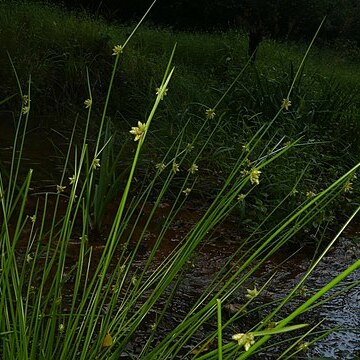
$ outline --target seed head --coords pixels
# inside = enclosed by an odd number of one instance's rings
[[[99,169],[101,165],[100,164],[100,159],[96,158],[95,158],[92,163],[92,167],[95,171],[98,167]]]
[[[62,323],[58,325],[60,326],[58,328],[60,333],[63,333],[65,329],[65,325]]]
[[[163,86],[156,88],[156,95],[159,95],[160,96],[160,100],[163,100],[165,95],[167,95],[168,89]]]
[[[180,165],[178,163],[174,162],[173,161],[172,170],[174,173],[175,174],[180,171],[180,169],[179,171]]]
[[[192,144],[188,143],[186,146],[185,150],[188,152],[191,152],[193,150],[194,146]]]
[[[281,107],[286,110],[288,110],[291,105],[292,105],[290,100],[286,98],[287,99],[283,99]]]
[[[86,99],[84,102],[85,108],[90,108],[92,105],[92,99]]]
[[[29,97],[28,95],[24,95],[22,96],[22,100],[23,106],[24,106],[28,105],[30,100],[29,101]]]
[[[155,168],[160,172],[162,172],[166,167],[167,166],[163,163],[159,163],[155,165]]]
[[[252,184],[259,185],[259,179],[261,172],[262,171],[260,171],[255,168],[254,167],[251,171],[250,169],[250,181]]]
[[[194,163],[193,163],[188,170],[191,174],[195,174],[198,170],[198,166]]]
[[[311,198],[315,197],[316,195],[316,193],[312,191],[307,191],[306,193],[306,197]]]
[[[136,127],[132,127],[130,131],[131,134],[134,135],[134,141],[138,141],[139,140],[144,136],[146,129],[146,123],[141,123],[143,122],[138,121],[138,126]]]
[[[123,51],[123,46],[121,45],[115,45],[113,49],[113,51],[112,55],[116,56],[122,53]]]
[[[253,290],[249,289],[245,290],[247,291],[247,294],[245,296],[250,299],[254,299],[255,297],[259,295],[259,291],[257,290],[256,285]]]
[[[57,193],[59,194],[63,192],[64,192],[64,191],[66,188],[66,186],[56,185]]]
[[[23,106],[21,111],[23,115],[24,113],[24,115],[27,114],[30,110],[30,106]]]
[[[215,115],[216,117],[215,109],[210,108],[205,111],[205,115],[206,119],[214,119]]]
[[[246,144],[242,146],[243,151],[248,152],[250,152],[250,149],[249,144]]]
[[[254,336],[251,332],[246,334],[242,333],[236,334],[232,336],[232,339],[238,342],[239,346],[244,346],[245,351],[248,351],[251,346],[255,343]]]
[[[33,260],[33,257],[29,254],[27,254],[26,258],[26,262],[29,263]]]
[[[343,190],[344,188],[344,192],[351,192],[351,191],[353,188],[353,183],[351,181],[347,181],[345,184]]]

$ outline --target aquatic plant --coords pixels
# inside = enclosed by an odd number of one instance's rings
[[[155,88],[152,108],[147,117],[139,120],[128,130],[133,138],[134,153],[126,183],[120,190],[122,194],[110,229],[103,239],[91,239],[92,211],[103,207],[105,190],[113,178],[103,156],[111,146],[106,114],[119,61],[141,20],[124,44],[113,46],[114,64],[95,147],[91,148],[86,139],[93,108],[90,80],[84,105],[88,113],[83,141],[79,149],[73,139],[77,127],[73,130],[61,177],[51,191],[37,197],[35,203],[31,195],[32,169],[22,179],[20,175],[21,156],[31,109],[31,78],[24,94],[14,66],[21,100],[9,172],[2,170],[0,176],[0,196],[2,220],[0,235],[0,351],[4,359],[118,359],[123,356],[130,358],[153,359],[195,358],[199,359],[246,358],[263,351],[269,338],[295,331],[297,335],[283,342],[282,353],[288,357],[300,350],[295,347],[309,338],[305,348],[323,334],[311,336],[318,324],[313,324],[306,333],[300,332],[307,324],[291,324],[302,314],[316,305],[318,300],[360,265],[359,260],[297,307],[284,316],[284,309],[295,297],[308,276],[357,212],[358,208],[296,286],[274,303],[262,304],[257,302],[272,280],[271,274],[261,286],[248,286],[249,277],[321,212],[334,202],[349,184],[360,164],[356,165],[327,188],[308,198],[270,229],[262,232],[261,223],[247,238],[243,239],[224,267],[216,274],[198,299],[194,299],[185,314],[180,314],[176,324],[165,332],[161,331],[171,312],[171,305],[200,245],[209,241],[209,234],[250,194],[260,191],[261,181],[273,162],[298,145],[299,139],[285,145],[281,139],[266,139],[267,133],[283,111],[291,105],[291,93],[303,63],[296,74],[286,99],[279,98],[277,113],[250,138],[212,202],[194,225],[171,251],[163,256],[161,249],[171,225],[196,188],[196,176],[202,171],[197,159],[206,152],[211,137],[226,119],[226,113],[221,113],[220,103],[244,73],[248,63],[214,107],[204,107],[203,123],[190,144],[183,141],[186,125],[180,132],[174,142],[152,170],[150,179],[136,192],[131,191],[142,150],[156,112],[165,96],[171,96],[171,78],[174,72],[173,62],[174,48],[159,86]],[[152,224],[158,222],[157,211],[172,189],[171,183],[181,176],[179,188],[153,242],[145,240]],[[223,322],[222,308],[236,294],[242,294],[246,301]],[[209,139],[198,148],[197,139],[208,125],[212,128]],[[255,320],[247,315],[260,310],[267,314]],[[145,241],[147,249],[145,257],[140,252]],[[210,348],[217,337],[218,341],[215,349]],[[286,198],[279,202],[274,211],[285,202]],[[150,204],[150,211],[143,215]]]

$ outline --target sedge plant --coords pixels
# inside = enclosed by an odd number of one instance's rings
[[[250,138],[213,201],[198,220],[173,249],[163,256],[161,248],[177,216],[196,189],[200,156],[206,156],[208,140],[197,149],[197,140],[206,125],[214,127],[209,139],[227,118],[225,113],[219,115],[222,98],[213,106],[206,108],[202,125],[191,143],[184,142],[186,125],[152,171],[152,178],[136,193],[132,192],[133,181],[138,168],[143,146],[162,101],[171,94],[171,78],[175,70],[172,64],[175,47],[159,86],[154,91],[153,106],[148,116],[134,124],[129,131],[133,138],[134,152],[126,183],[117,182],[122,194],[109,231],[101,243],[93,244],[88,240],[91,229],[91,213],[94,206],[100,213],[104,210],[105,188],[109,182],[104,174],[97,175],[105,164],[111,141],[106,113],[119,61],[137,27],[126,42],[113,48],[114,66],[100,124],[99,135],[93,149],[86,142],[93,104],[90,82],[88,95],[84,103],[89,113],[83,142],[79,148],[74,144],[74,128],[61,177],[53,190],[34,198],[31,194],[32,169],[24,178],[19,177],[22,148],[30,112],[30,84],[25,95],[17,78],[22,101],[10,170],[0,174],[1,229],[0,234],[0,351],[4,359],[118,359],[122,357],[148,359],[169,359],[182,358],[215,359],[246,358],[260,351],[271,337],[308,328],[306,324],[297,322],[297,317],[310,308],[326,293],[360,265],[357,261],[303,304],[272,326],[268,326],[291,299],[327,249],[307,272],[302,281],[271,308],[263,319],[243,328],[238,324],[247,324],[245,309],[250,309],[272,280],[271,275],[261,287],[247,288],[247,282],[268,258],[281,249],[321,211],[332,204],[342,192],[360,165],[355,166],[317,196],[307,199],[269,230],[261,233],[261,225],[242,242],[226,264],[213,278],[200,297],[191,303],[189,311],[165,335],[161,331],[177,295],[177,289],[186,274],[187,268],[200,245],[206,244],[212,231],[250,194],[258,191],[262,176],[278,158],[297,146],[298,140],[286,145],[281,141],[264,140],[268,131],[282,112],[291,106],[291,87],[287,97],[279,102],[278,112]],[[147,242],[146,258],[141,253],[141,248],[152,225],[157,222],[157,211],[172,190],[172,184],[181,173],[181,185],[173,196],[172,204],[152,243]],[[222,309],[234,294],[242,292],[247,300],[229,319],[222,318]],[[308,335],[302,333],[283,349],[284,356],[292,351],[292,344]],[[197,334],[207,324],[213,324],[211,330],[202,333],[200,340]],[[240,80],[246,65],[229,89]],[[146,339],[141,338],[144,326],[148,329]],[[253,153],[261,153],[259,157],[249,160]],[[143,220],[144,210],[150,206],[150,210]],[[301,69],[303,62],[294,78],[294,84]],[[209,348],[216,338],[215,349]]]

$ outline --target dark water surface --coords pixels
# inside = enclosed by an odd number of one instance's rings
[[[301,352],[297,355],[297,359],[360,359],[360,269],[353,273],[336,289],[325,296],[330,296],[354,282],[358,284],[348,291],[331,298],[327,302],[305,314],[301,315],[301,323],[308,323],[310,328],[323,319],[323,323],[316,330],[322,330],[332,328],[338,328],[325,338],[309,346],[307,350]],[[277,273],[269,285],[259,297],[259,301],[270,302],[281,298],[289,292],[300,280],[310,266],[314,256],[314,248],[308,247],[296,252],[292,249],[283,249],[269,260],[265,262],[264,266],[249,279],[249,289],[254,284],[263,285],[273,272]],[[212,241],[200,250],[193,267],[180,286],[173,307],[174,312],[181,314],[193,300],[199,297],[208,284],[214,273],[218,272],[235,251],[237,246],[234,240],[219,239]],[[346,237],[340,237],[332,248],[326,255],[308,278],[304,285],[304,296],[296,299],[294,305],[298,306],[350,265],[360,258],[360,243],[350,240]],[[272,352],[258,355],[257,359],[276,359],[278,354]],[[233,300],[241,304],[246,301],[243,288],[243,293],[234,296]],[[357,230],[353,228],[348,234],[349,237],[357,237]],[[244,332],[249,329],[243,329],[239,326],[238,332]],[[267,313],[259,314],[265,316]],[[286,312],[282,314],[286,316]]]

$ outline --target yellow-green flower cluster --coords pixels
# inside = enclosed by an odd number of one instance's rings
[[[111,292],[114,294],[119,292],[120,288],[118,284],[113,284],[111,287]]]
[[[306,194],[307,199],[308,198],[312,198],[316,196],[316,193],[312,191],[307,191]]]
[[[88,242],[88,237],[85,233],[83,236],[79,237],[79,240],[82,242]]]
[[[344,188],[344,192],[351,192],[353,188],[353,183],[351,181],[347,181],[345,184],[343,190]]]
[[[290,100],[287,98],[285,99],[283,99],[281,107],[286,110],[289,110],[289,107],[292,105]]]
[[[68,178],[71,186],[72,185],[75,183],[76,179],[75,173],[74,175]]]
[[[112,51],[113,51],[112,55],[116,56],[122,53],[123,51],[123,46],[121,45],[115,45]]]
[[[92,167],[95,171],[98,167],[99,169],[101,165],[100,164],[100,159],[96,158],[95,158],[92,163]]]
[[[66,187],[67,186],[57,185],[56,184],[56,189],[58,194],[59,194],[65,191]]]
[[[130,131],[131,134],[134,135],[134,141],[136,141],[140,140],[144,136],[146,129],[146,123],[141,123],[143,122],[138,121],[138,126],[136,127],[132,127]]]
[[[187,189],[183,190],[183,193],[186,195],[184,196],[188,196],[190,194],[191,190],[191,188],[185,188]]]
[[[194,148],[195,147],[191,144],[189,142],[186,146],[185,150],[188,152],[191,152]]]
[[[245,166],[250,167],[251,167],[251,160],[247,158],[244,160],[244,162]]]
[[[163,86],[159,86],[161,87],[156,88],[156,95],[159,95],[160,96],[160,100],[163,100],[165,95],[167,95],[168,89]]]
[[[215,115],[216,117],[215,109],[210,108],[205,111],[205,115],[206,119],[214,119]]]
[[[28,95],[24,95],[23,94],[22,99],[23,106],[25,106],[29,104],[29,97]]]
[[[172,170],[174,173],[175,174],[180,171],[180,165],[178,163],[174,162],[173,162],[172,166]]]
[[[248,351],[251,346],[255,343],[254,336],[251,332],[249,333],[239,333],[232,336],[232,339],[238,342],[239,346],[244,346],[245,351]]]
[[[198,165],[197,165],[194,163],[193,163],[188,170],[191,174],[195,174],[198,170]]]
[[[62,323],[58,325],[60,326],[58,328],[60,333],[63,333],[65,329],[65,325]]]
[[[27,114],[30,110],[30,100],[28,96],[29,95],[23,95],[22,98],[22,111],[21,109],[22,114]]]
[[[250,152],[250,149],[249,144],[246,144],[242,146],[243,151],[248,152]]]
[[[245,290],[247,291],[247,294],[245,296],[250,299],[254,299],[255,297],[259,295],[259,292],[255,286],[253,290],[249,289]]]
[[[167,166],[163,163],[159,163],[155,165],[156,169],[160,172],[162,172],[166,167]]]
[[[262,171],[260,171],[255,168],[253,168],[249,173],[250,177],[250,181],[252,184],[259,185],[259,179],[261,172]]]
[[[90,108],[92,105],[92,99],[86,99],[84,102],[85,108]]]

